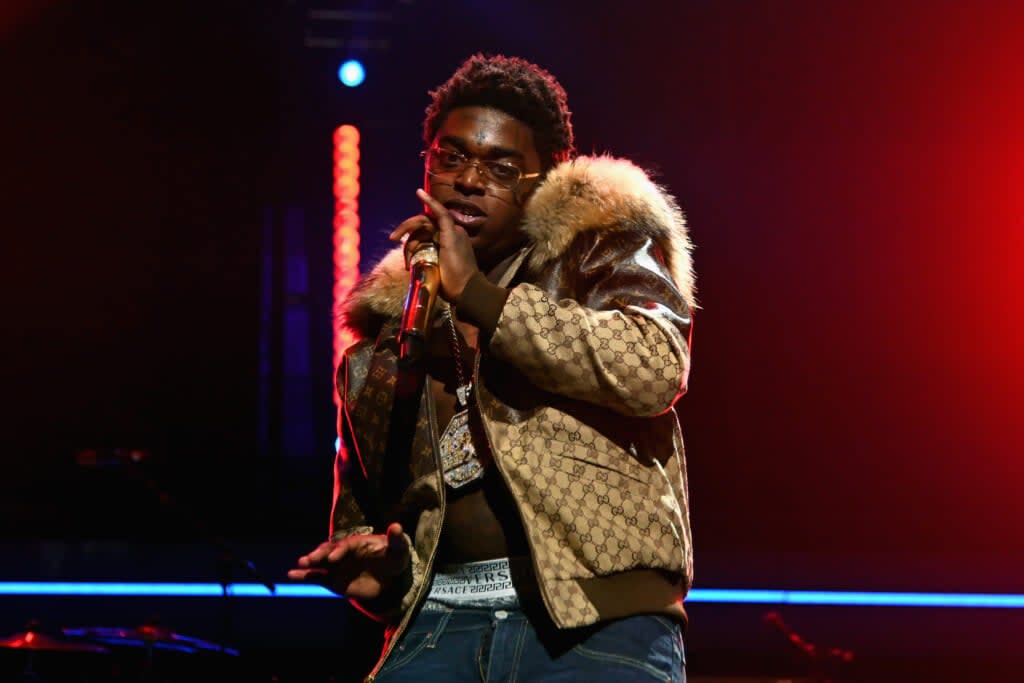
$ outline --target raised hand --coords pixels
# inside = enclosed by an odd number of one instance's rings
[[[424,203],[427,213],[403,221],[390,235],[391,240],[400,241],[407,235],[405,248],[406,260],[425,241],[435,241],[439,247],[439,265],[441,276],[441,296],[451,303],[456,303],[469,280],[479,269],[470,239],[465,229],[454,223],[447,209],[423,190],[419,189],[416,193],[418,198]]]

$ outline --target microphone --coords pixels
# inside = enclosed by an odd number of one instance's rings
[[[425,351],[431,313],[440,287],[440,276],[437,246],[432,242],[425,242],[410,256],[410,283],[405,302],[398,335],[399,352],[398,361],[400,365],[407,366],[419,362]]]

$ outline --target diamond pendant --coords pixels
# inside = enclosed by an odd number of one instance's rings
[[[481,477],[484,471],[483,465],[476,456],[469,425],[469,410],[462,410],[454,415],[441,436],[439,442],[443,475],[446,484],[452,488],[457,489]]]

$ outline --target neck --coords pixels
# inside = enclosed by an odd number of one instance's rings
[[[481,264],[481,270],[489,281],[496,284],[502,277],[518,256],[525,247],[521,246],[506,256],[500,259],[488,267],[486,264]]]

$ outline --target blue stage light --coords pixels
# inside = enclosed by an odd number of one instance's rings
[[[338,70],[338,76],[340,81],[347,87],[356,87],[363,83],[365,76],[365,71],[363,65],[358,60],[350,59],[341,64]]]
[[[890,592],[721,589],[692,589],[687,597],[687,602],[700,603],[901,607],[940,607],[1024,609],[1024,594]],[[218,597],[223,595],[223,585],[214,583],[78,582],[0,582],[0,596],[48,596],[101,597],[124,596],[174,597]],[[273,593],[263,584],[229,583],[228,594],[235,597],[318,598],[338,598],[335,594],[320,586],[301,584],[275,584]]]

